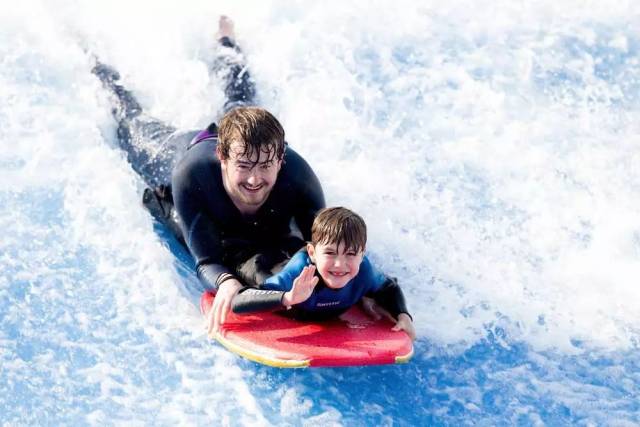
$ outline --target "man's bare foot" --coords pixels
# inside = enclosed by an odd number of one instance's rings
[[[232,40],[235,38],[234,25],[233,21],[228,17],[222,14],[219,19],[219,28],[217,34],[217,39],[219,40],[223,38],[223,37],[227,37]]]

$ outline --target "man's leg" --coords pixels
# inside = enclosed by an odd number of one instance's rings
[[[226,15],[219,18],[218,39],[219,45],[217,55],[211,71],[217,73],[225,83],[225,95],[226,99],[223,109],[224,113],[236,107],[248,105],[253,105],[256,92],[254,83],[246,66],[244,56],[234,40],[235,36],[233,23]],[[180,223],[174,208],[171,187],[159,182],[144,190],[143,203],[156,219],[171,229],[178,239],[184,244]],[[239,269],[241,278],[249,283],[261,284],[265,278],[271,276],[271,266],[283,260],[272,262],[270,257],[261,256],[259,260],[245,261]],[[185,140],[176,142],[180,135],[173,133],[163,142],[164,146],[162,152],[165,158],[177,159],[197,132],[188,133]],[[157,160],[153,163],[154,171],[162,170],[169,177],[174,163],[165,161],[161,166]],[[171,182],[168,178],[165,182]]]
[[[173,207],[173,200],[170,186],[171,172],[174,164],[188,145],[195,132],[179,133],[171,126],[144,114],[142,108],[133,94],[119,83],[120,75],[115,69],[97,60],[92,71],[110,92],[112,97],[112,113],[118,124],[117,134],[120,147],[127,153],[127,158],[133,168],[151,188],[146,189],[143,196],[143,204],[157,220],[166,225],[173,233],[179,241],[183,242],[181,228]]]
[[[219,46],[211,71],[218,75],[225,83],[225,94],[226,100],[223,109],[223,114],[236,107],[255,105],[255,99],[256,93],[255,84],[250,74],[241,50],[235,42],[235,35],[233,23],[227,16],[221,16],[219,20],[218,40]]]
[[[118,82],[120,78],[119,73],[111,67],[97,60],[92,72],[101,80],[105,88],[109,90],[112,96],[112,113],[118,124],[117,134],[120,147],[127,153],[127,157],[133,168],[144,180],[147,184],[153,187],[169,182],[173,165],[179,152],[185,150],[188,143],[188,136],[184,137],[175,128],[145,114],[135,96]]]

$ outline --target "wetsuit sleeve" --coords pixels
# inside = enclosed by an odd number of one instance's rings
[[[397,319],[399,314],[404,313],[411,317],[408,311],[403,293],[395,278],[388,277],[380,271],[365,257],[361,266],[361,269],[366,277],[363,278],[368,285],[369,289],[365,296],[373,298],[379,305],[390,313],[393,317]]]
[[[216,289],[226,280],[233,277],[231,271],[222,264],[223,251],[219,229],[207,215],[203,208],[202,203],[203,196],[197,193],[198,186],[184,170],[177,168],[174,172],[172,181],[175,207],[180,218],[185,242],[196,262],[197,276],[207,289]]]
[[[284,291],[269,290],[252,288],[244,288],[233,298],[232,309],[235,314],[246,314],[256,312],[273,311],[278,310],[283,308],[282,299],[285,293]]]
[[[377,290],[366,295],[373,298],[380,306],[386,310],[397,320],[399,314],[404,313],[413,319],[408,311],[403,293],[395,278],[387,278],[383,285]]]

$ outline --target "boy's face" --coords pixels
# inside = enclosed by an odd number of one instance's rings
[[[334,289],[339,289],[343,287],[357,275],[364,255],[364,250],[356,251],[352,249],[346,249],[344,243],[337,244],[325,244],[307,245],[307,251],[311,259],[316,265],[316,269],[328,287]]]
[[[255,158],[251,159],[242,154],[244,147],[243,143],[236,141],[231,144],[229,151],[229,158],[223,159],[218,152],[221,164],[223,184],[234,204],[242,210],[252,211],[256,210],[266,201],[276,181],[278,173],[281,167],[282,161],[276,158],[269,160],[269,154],[264,152],[260,153],[257,164],[255,164]]]

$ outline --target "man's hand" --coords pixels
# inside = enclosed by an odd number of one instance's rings
[[[213,305],[209,311],[207,321],[209,338],[211,337],[218,331],[220,326],[225,322],[227,314],[229,313],[233,299],[238,292],[243,286],[237,279],[228,279],[222,283],[218,289],[214,299]]]
[[[294,280],[292,289],[284,294],[282,302],[285,306],[290,307],[293,305],[306,301],[311,295],[319,280],[315,275],[316,267],[312,265],[304,268],[298,277]]]
[[[398,319],[395,325],[391,330],[396,331],[404,330],[408,334],[412,341],[415,341],[416,337],[416,333],[411,318],[405,313],[401,313],[398,315]]]

